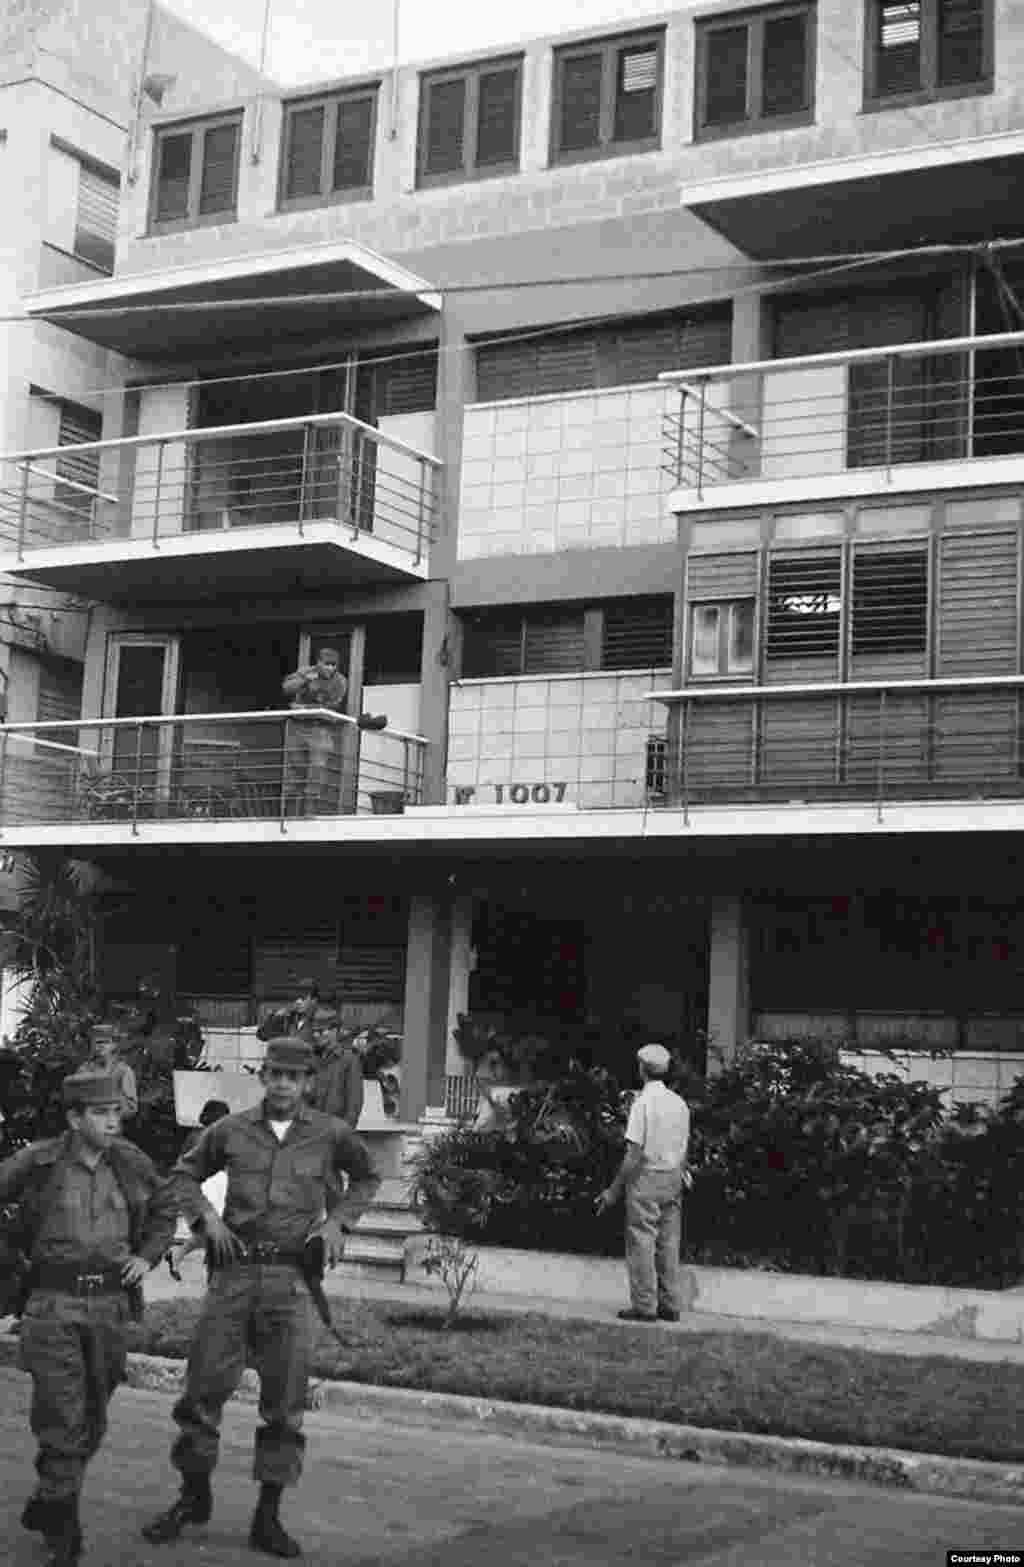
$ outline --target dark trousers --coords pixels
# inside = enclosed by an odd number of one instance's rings
[[[184,1476],[210,1473],[217,1463],[223,1406],[237,1388],[247,1362],[254,1366],[260,1378],[259,1412],[262,1423],[256,1434],[253,1474],[258,1483],[295,1484],[301,1472],[305,1439],[302,1433],[313,1335],[312,1308],[308,1290],[296,1268],[285,1265],[243,1265],[214,1270],[189,1354],[184,1392],[173,1412],[181,1431],[172,1448],[172,1462]]]
[[[30,1425],[37,1442],[38,1495],[47,1500],[66,1500],[79,1495],[87,1463],[97,1451],[106,1432],[109,1400],[125,1374],[126,1358],[125,1328],[130,1314],[126,1295],[98,1295],[88,1299],[48,1291],[32,1293],[23,1316],[20,1340],[20,1362],[32,1379]]]

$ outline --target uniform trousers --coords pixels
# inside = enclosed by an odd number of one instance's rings
[[[305,1440],[302,1431],[314,1330],[311,1298],[298,1269],[288,1264],[229,1264],[213,1272],[189,1353],[184,1393],[172,1411],[181,1431],[172,1448],[171,1461],[183,1476],[209,1475],[217,1463],[223,1407],[238,1386],[247,1363],[256,1369],[260,1382],[259,1414],[262,1423],[256,1433],[253,1475],[259,1483],[295,1485],[301,1472]]]
[[[85,1297],[50,1291],[36,1291],[30,1296],[23,1314],[20,1339],[20,1361],[32,1380],[30,1424],[38,1444],[36,1467],[39,1479],[37,1493],[45,1501],[63,1501],[79,1495],[87,1463],[97,1451],[106,1432],[109,1400],[126,1373],[126,1326],[130,1317],[128,1294],[101,1294]]]

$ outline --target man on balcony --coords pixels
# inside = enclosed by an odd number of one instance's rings
[[[304,716],[287,719],[284,764],[284,812],[286,816],[314,815],[338,810],[340,795],[341,742],[340,727],[328,719],[309,713]],[[339,669],[339,652],[331,646],[318,649],[315,665],[300,668],[284,678],[282,688],[293,709],[319,709],[339,713],[344,711],[348,682]]]

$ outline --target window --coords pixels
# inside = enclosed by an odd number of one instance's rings
[[[755,605],[753,599],[715,603],[696,603],[691,606],[690,675],[700,677],[752,674],[754,666],[754,639]]]
[[[814,33],[816,13],[814,6],[805,4],[749,13],[733,13],[697,23],[696,136],[701,139],[809,122],[813,115],[814,89]]]
[[[92,158],[56,137],[51,137],[47,174],[47,243],[106,273],[113,272],[118,213],[120,179],[117,170]]]
[[[767,620],[765,642],[765,658],[770,662],[796,658],[837,657],[839,649],[841,605],[841,560],[836,551],[826,556],[810,555],[801,558],[774,556],[769,559]]]
[[[664,35],[660,32],[594,42],[555,51],[551,162],[580,161],[598,156],[652,149],[660,145]]]
[[[153,184],[150,224],[155,231],[222,222],[235,216],[242,118],[239,114],[184,127],[160,127],[155,134]]]
[[[731,307],[727,305],[632,319],[598,326],[587,322],[576,328],[536,336],[484,343],[476,351],[477,386],[476,397],[481,402],[651,382],[665,369],[692,369],[727,362],[731,356]]]
[[[282,207],[312,206],[372,192],[377,93],[377,84],[326,97],[284,104],[279,202]]]
[[[521,84],[521,59],[514,58],[424,75],[421,79],[418,166],[419,185],[441,184],[517,171],[519,163]]]
[[[928,570],[926,546],[889,551],[868,552],[856,550],[853,557],[853,576],[851,650],[853,654],[924,653],[927,645]]]
[[[954,96],[992,86],[992,0],[869,0],[865,94],[867,105],[903,101],[918,101],[944,95]]]
[[[603,613],[601,656],[601,668],[605,670],[648,669],[671,666],[673,645],[673,598],[669,595],[644,598],[626,599],[608,604]]]

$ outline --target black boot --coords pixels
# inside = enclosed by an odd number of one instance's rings
[[[279,1511],[282,1486],[263,1483],[261,1487],[259,1499],[250,1530],[249,1543],[251,1548],[279,1558],[293,1559],[301,1556],[302,1552],[298,1542],[288,1535],[279,1520]]]
[[[213,1500],[209,1474],[184,1476],[180,1495],[171,1507],[143,1528],[141,1532],[146,1540],[154,1544],[169,1543],[179,1538],[185,1526],[189,1524],[206,1524],[212,1515]]]
[[[78,1500],[77,1496],[64,1499],[47,1501],[40,1503],[42,1510],[41,1526],[48,1552],[47,1567],[75,1567],[82,1554],[83,1542],[79,1521]]]

